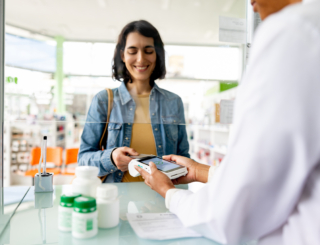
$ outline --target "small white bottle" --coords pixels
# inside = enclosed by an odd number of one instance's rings
[[[97,209],[96,202],[95,198],[82,196],[74,199],[74,205],[72,217],[72,236],[76,238],[84,239],[93,237],[94,236],[98,233],[97,220]]]
[[[61,231],[71,231],[72,229],[72,219],[73,207],[74,199],[81,196],[80,194],[65,194],[61,196],[60,201],[58,217],[58,229]]]
[[[73,181],[72,184],[72,192],[81,194],[85,196],[90,196],[95,198],[96,196],[96,191],[97,187],[101,185],[101,180],[97,177],[98,175],[99,170],[97,167],[91,166],[78,166],[80,167],[76,167],[75,173],[76,177]]]
[[[97,188],[97,195],[98,217],[98,227],[101,228],[111,228],[117,226],[119,222],[119,205],[118,190],[117,186],[110,184],[103,184]]]

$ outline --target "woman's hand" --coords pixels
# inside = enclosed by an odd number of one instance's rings
[[[206,183],[208,179],[209,168],[211,168],[207,165],[206,165],[198,163],[191,159],[186,157],[174,155],[169,155],[167,156],[163,156],[163,159],[169,161],[173,161],[177,163],[179,165],[187,167],[188,173],[186,176],[183,176],[173,180],[172,181],[174,185],[183,184],[187,184],[196,181]]]
[[[133,149],[128,147],[119,147],[112,152],[112,159],[115,164],[117,167],[117,168],[123,172],[128,170],[128,166],[129,162],[133,159],[128,156],[129,155],[136,156],[140,154]]]
[[[163,197],[165,198],[166,193],[169,189],[173,189],[175,188],[171,180],[163,173],[157,169],[156,165],[152,162],[150,162],[149,167],[150,165],[151,174],[141,168],[137,166],[134,166],[135,168],[145,180],[145,182],[151,189],[156,191],[157,192]]]

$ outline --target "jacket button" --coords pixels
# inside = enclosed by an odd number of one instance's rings
[[[128,125],[131,125],[129,122]]]
[[[129,109],[132,110],[132,108]]]
[[[160,148],[161,148],[161,145],[157,146]]]
[[[152,117],[153,116],[156,114],[152,113]]]
[[[155,128],[155,132],[156,131],[159,129]]]
[[[119,173],[119,176],[121,176],[121,173]]]
[[[128,137],[126,137],[126,140],[128,140]]]

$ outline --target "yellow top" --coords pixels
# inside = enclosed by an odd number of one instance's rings
[[[144,95],[132,96],[135,102],[136,106],[135,112],[134,123],[132,129],[132,134],[130,147],[134,149],[141,154],[148,154],[157,155],[155,142],[150,118],[149,107],[149,95]],[[122,178],[122,182],[140,182],[144,181],[141,176],[135,177],[131,176],[127,170]]]

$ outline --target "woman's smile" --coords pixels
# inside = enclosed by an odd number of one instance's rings
[[[145,66],[134,66],[137,71],[139,72],[143,72],[147,71],[147,70],[149,67],[149,65]]]

